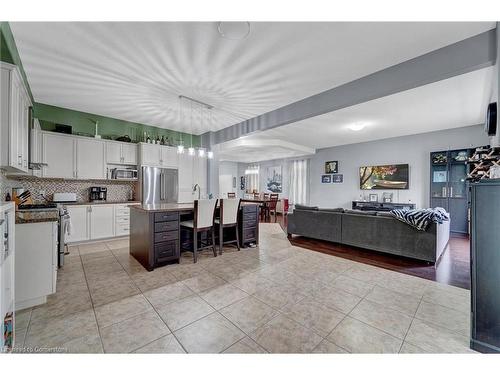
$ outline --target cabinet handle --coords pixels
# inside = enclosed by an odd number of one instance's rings
[[[18,165],[21,165],[22,167],[22,155],[18,155]]]

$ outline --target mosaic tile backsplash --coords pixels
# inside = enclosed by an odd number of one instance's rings
[[[1,199],[5,200],[6,192],[10,193],[12,188],[17,187],[21,187],[30,191],[35,202],[41,202],[45,200],[39,193],[44,190],[45,196],[48,200],[52,200],[52,197],[55,192],[76,192],[78,202],[87,202],[89,199],[89,188],[92,186],[98,186],[107,187],[107,202],[120,201],[125,201],[129,199],[131,192],[134,199],[141,199],[136,196],[137,190],[137,182],[123,181],[81,180],[45,179],[33,177],[7,177],[0,173],[0,185]]]

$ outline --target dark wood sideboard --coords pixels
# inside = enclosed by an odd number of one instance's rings
[[[415,204],[411,203],[399,203],[379,202],[357,201],[352,201],[352,210],[373,211],[390,211],[396,209],[415,209]]]

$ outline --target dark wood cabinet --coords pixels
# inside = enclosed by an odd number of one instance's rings
[[[450,231],[459,234],[468,234],[469,230],[468,220],[469,200],[467,176],[469,168],[467,162],[473,151],[472,149],[461,149],[457,150],[439,151],[430,153],[430,208],[441,207],[450,213]]]
[[[500,214],[500,179],[495,180],[483,180],[478,183],[471,184],[471,295],[471,348],[478,351],[488,353],[500,353]]]
[[[240,246],[245,247],[252,243],[258,244],[258,240],[259,236],[258,232],[259,218],[259,206],[256,204],[242,204],[239,214],[239,232]]]
[[[352,210],[373,211],[390,211],[396,209],[415,209],[415,204],[411,203],[376,202],[359,201],[352,201]]]
[[[173,262],[178,262],[180,257],[179,234],[180,229],[178,212],[150,212],[138,209],[131,210],[130,221],[130,252],[148,271],[152,271],[156,267]]]

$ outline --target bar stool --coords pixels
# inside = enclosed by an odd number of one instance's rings
[[[188,231],[193,233],[193,251],[194,263],[197,263],[197,252],[206,248],[212,248],[214,256],[215,258],[217,255],[215,240],[215,228],[214,224],[215,214],[215,208],[217,203],[217,199],[203,199],[194,201],[194,220],[180,222],[181,230]],[[208,243],[208,237],[207,242],[203,243],[200,239],[200,247],[198,247],[198,233],[202,233],[205,232],[211,232],[211,244]]]
[[[240,199],[221,199],[219,207],[220,207],[220,213],[219,218],[215,218],[215,224],[219,229],[219,254],[222,255],[223,244],[235,243],[239,251],[240,249],[238,227],[238,216],[240,204]],[[236,236],[236,240],[224,241],[223,232],[225,228],[235,228]]]

